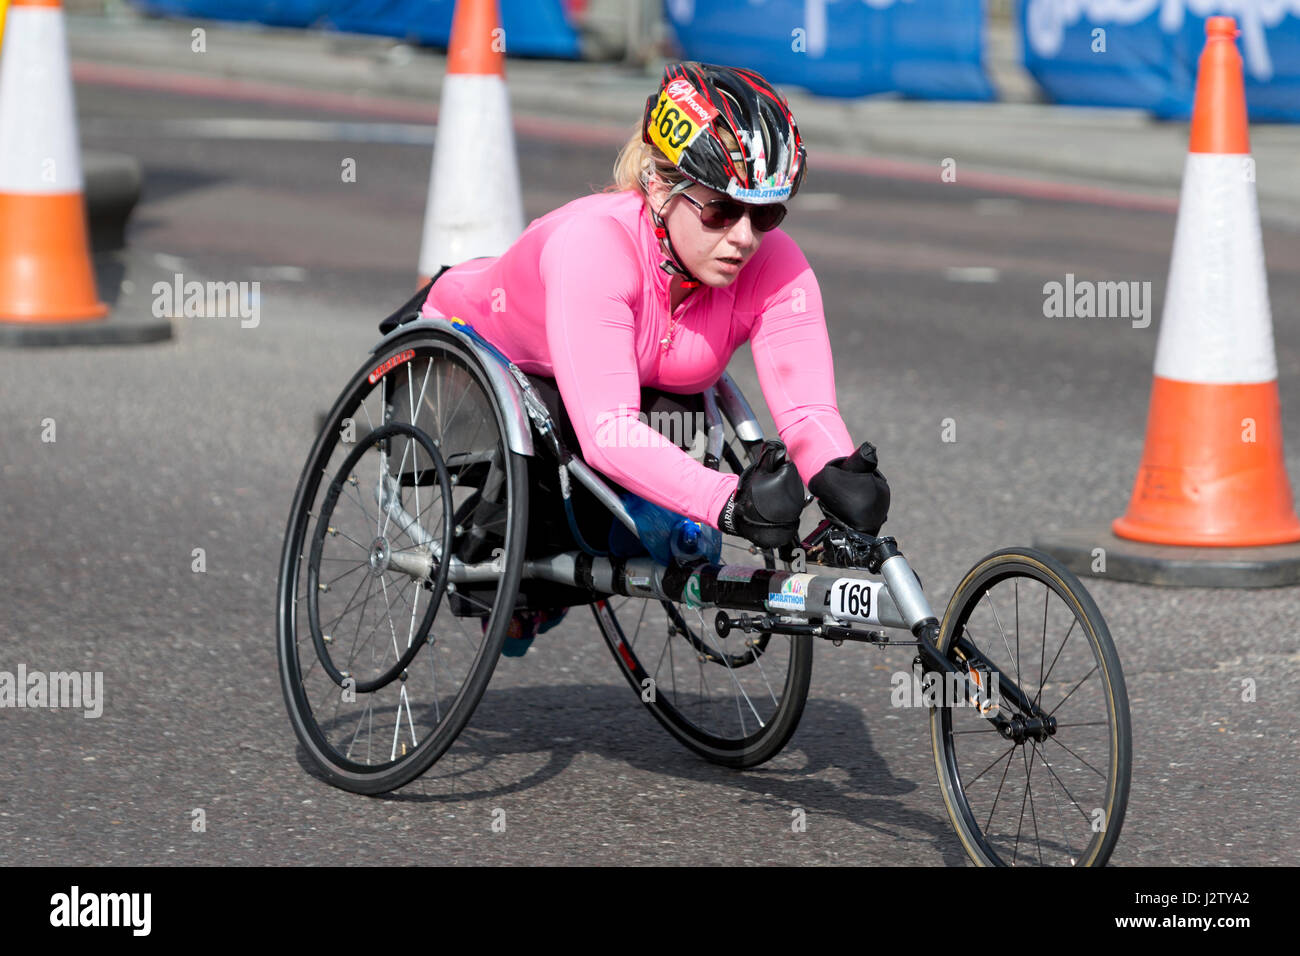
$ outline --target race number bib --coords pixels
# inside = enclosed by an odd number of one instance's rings
[[[683,152],[700,134],[718,113],[717,109],[701,101],[692,85],[682,79],[669,84],[661,93],[658,101],[650,117],[649,132],[651,140],[674,164],[678,163]]]
[[[830,614],[842,622],[847,620],[878,624],[878,592],[884,587],[883,583],[857,578],[840,578],[833,583],[828,594]]]

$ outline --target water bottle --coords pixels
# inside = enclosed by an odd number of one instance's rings
[[[637,527],[642,548],[636,548],[630,534],[617,521],[611,532],[611,552],[620,557],[627,557],[646,552],[658,563],[666,566],[675,560],[681,563],[688,563],[703,556],[713,563],[718,563],[721,551],[721,533],[716,529],[708,527],[648,501],[635,494],[627,493],[620,497]]]
[[[674,559],[683,564],[690,564],[702,558],[713,564],[719,563],[721,552],[721,532],[717,529],[683,517],[677,523],[670,538],[670,551]]]

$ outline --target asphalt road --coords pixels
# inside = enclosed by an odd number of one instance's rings
[[[178,320],[174,342],[160,346],[0,353],[7,412],[0,420],[4,496],[0,497],[1,669],[103,671],[103,717],[48,710],[0,710],[0,864],[607,863],[964,864],[936,783],[925,717],[889,707],[890,673],[908,667],[907,651],[819,646],[806,716],[786,752],[758,770],[738,774],[705,764],[677,744],[639,707],[584,610],[538,641],[523,660],[503,659],[463,740],[424,778],[394,796],[367,799],[335,790],[310,774],[286,716],[275,667],[275,582],[284,526],[317,415],[364,359],[378,320],[412,292],[430,158],[430,129],[367,117],[82,85],[77,92],[85,144],[136,154],[146,166],[145,194],[132,225],[117,307],[149,309],[154,281],[261,281],[259,324],[216,318]],[[942,607],[961,574],[982,555],[1047,530],[1106,522],[1125,509],[1141,448],[1158,319],[1175,220],[1167,213],[994,195],[951,183],[925,184],[826,172],[815,165],[786,225],[815,265],[827,306],[841,409],[855,437],[874,440],[894,490],[892,532]],[[1133,790],[1114,864],[1294,864],[1300,857],[1300,799],[1294,788],[1300,673],[1296,591],[1170,590],[1090,581],[1122,656],[1134,718]],[[1291,480],[1300,479],[1300,234],[1265,232]],[[607,181],[611,148],[528,136],[519,140],[526,212],[532,218]],[[1151,281],[1155,297],[1148,329],[1117,319],[1045,319],[1042,284],[1066,277]],[[762,396],[745,352],[731,366],[752,401]],[[807,831],[792,831],[792,810],[806,811]],[[506,831],[492,831],[493,810],[506,810]],[[1254,702],[1241,700],[1245,678],[1258,685]],[[193,571],[193,549],[204,548],[206,571]],[[346,158],[355,159],[356,182],[340,176]]]

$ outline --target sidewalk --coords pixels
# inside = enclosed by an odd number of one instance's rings
[[[1187,124],[1153,121],[1142,111],[1060,107],[1030,102],[968,103],[921,102],[884,98],[837,100],[788,91],[791,107],[812,150],[833,150],[848,155],[932,165],[937,178],[942,159],[956,159],[959,181],[962,170],[1086,185],[1118,186],[1159,197],[1176,198],[1186,153]],[[443,54],[385,38],[227,23],[147,19],[131,13],[112,17],[69,15],[69,41],[74,62],[120,65],[403,100],[435,107],[446,63]],[[630,133],[659,74],[658,69],[639,72],[617,64],[511,59],[506,66],[514,113],[538,119],[555,118]],[[1256,125],[1251,132],[1261,216],[1269,224],[1300,230],[1300,178],[1294,170],[1300,147],[1299,125]],[[206,30],[206,53],[191,53],[191,30],[198,24]],[[988,40],[1003,58],[1014,37],[1007,31]],[[1029,99],[1022,85],[1006,92],[1017,100]]]

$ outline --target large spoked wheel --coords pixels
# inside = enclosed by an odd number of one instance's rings
[[[504,420],[479,360],[452,337],[426,333],[406,338],[386,348],[358,371],[330,412],[300,481],[286,536],[279,585],[278,652],[282,685],[294,730],[312,762],[330,783],[353,792],[375,794],[401,787],[427,770],[451,745],[467,723],[494,670],[518,594],[527,528],[526,458],[509,451]]]
[[[1119,836],[1127,803],[1132,758],[1129,708],[1120,662],[1101,613],[1079,580],[1050,556],[1028,549],[1008,549],[991,554],[972,568],[955,592],[942,621],[940,653],[961,667],[996,668],[998,712],[1008,721],[999,729],[974,706],[938,706],[930,710],[933,748],[944,800],[959,837],[971,858],[980,865],[1104,866]]]
[[[597,623],[624,675],[649,711],[674,737],[698,754],[715,763],[740,769],[757,766],[779,753],[798,726],[808,694],[813,652],[810,639],[763,633],[746,634],[734,628],[726,637],[719,637],[712,623],[713,613],[673,602],[616,597],[592,605]],[[724,535],[720,563],[776,569],[778,559],[772,551],[759,549],[746,540]],[[727,422],[722,465],[738,475],[752,459]]]

